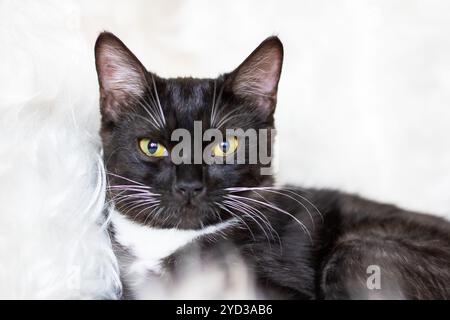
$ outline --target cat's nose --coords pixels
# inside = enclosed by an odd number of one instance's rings
[[[184,197],[187,199],[192,199],[200,195],[204,192],[205,189],[203,183],[200,181],[195,180],[193,181],[183,181],[177,182],[174,188],[175,192]]]

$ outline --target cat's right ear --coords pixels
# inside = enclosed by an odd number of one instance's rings
[[[138,99],[144,94],[146,87],[146,69],[129,49],[125,45],[121,40],[111,33],[104,32],[99,35],[95,45],[95,54],[96,66],[100,90],[100,109],[103,121],[111,123],[116,122],[123,113],[127,111],[131,104]]]
[[[281,74],[283,59],[283,46],[278,37],[272,36],[263,41],[241,64],[241,65],[228,75],[227,85],[236,96],[244,98],[258,105],[261,112],[265,115],[273,114],[275,108],[277,96],[278,84]]]

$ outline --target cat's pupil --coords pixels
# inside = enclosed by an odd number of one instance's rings
[[[157,151],[158,147],[158,143],[150,141],[148,144],[148,149],[149,153],[153,154],[154,153]]]
[[[229,144],[228,141],[225,141],[220,143],[220,147],[225,154],[227,152],[229,148]]]

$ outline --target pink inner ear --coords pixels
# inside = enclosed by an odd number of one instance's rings
[[[101,102],[101,110],[102,114],[106,119],[114,121],[125,111],[131,100],[141,97],[144,93],[146,88],[146,70],[139,61],[123,43],[112,34],[105,33],[99,36],[96,45],[96,65],[100,84]]]
[[[271,97],[275,96],[281,68],[281,54],[279,49],[275,47],[266,48],[262,47],[251,55],[238,69],[233,85],[235,93],[245,95],[249,95],[253,94],[258,96]]]
[[[276,88],[278,82],[278,78],[279,68],[278,61],[275,60],[270,63],[263,62],[262,64],[264,65],[261,69],[261,73],[264,69],[264,71],[260,76],[262,77],[259,82],[260,82],[261,89],[268,94],[273,93]]]
[[[128,93],[134,95],[139,96],[143,93],[145,86],[145,76],[139,66],[135,66],[136,62],[129,58],[126,53],[119,49],[113,48],[109,48],[103,51],[104,59],[100,59],[100,75],[103,88],[108,92],[114,95],[118,95],[114,91],[120,91],[123,93]]]

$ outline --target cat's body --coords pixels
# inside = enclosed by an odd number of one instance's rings
[[[450,298],[450,224],[442,219],[410,212],[335,191],[275,187],[273,177],[262,173],[269,163],[255,162],[208,163],[206,157],[199,162],[176,162],[177,141],[172,138],[177,128],[195,136],[195,122],[201,121],[202,133],[211,128],[223,132],[230,128],[266,132],[274,127],[274,114],[278,81],[281,71],[283,51],[280,40],[273,37],[266,40],[234,71],[214,79],[196,79],[188,78],[164,79],[146,71],[134,55],[113,35],[104,32],[96,43],[96,61],[100,85],[102,121],[101,133],[110,186],[109,197],[117,206],[112,218],[111,229],[128,298],[146,298],[156,283],[169,287],[187,275],[182,269],[194,257],[205,265],[212,261],[220,263],[231,251],[239,256],[254,276],[256,285],[263,298]],[[258,136],[253,140],[236,135],[213,143],[210,150],[205,141],[199,147],[214,158],[237,160],[239,145],[246,151],[245,160],[249,160],[252,150],[271,149],[271,140]],[[195,160],[195,156],[183,151],[183,160]]]
[[[267,215],[278,234],[268,238],[256,224],[251,224],[253,236],[234,222],[227,224],[223,223],[203,231],[196,231],[153,229],[128,221],[147,235],[148,239],[142,241],[139,248],[130,243],[134,236],[130,233],[124,240],[116,237],[116,241],[126,247],[121,256],[124,276],[124,285],[127,298],[148,298],[148,286],[155,282],[149,275],[160,278],[161,283],[179,281],[185,276],[184,260],[194,256],[206,263],[226,258],[226,249],[234,247],[255,277],[255,283],[259,296],[265,298],[290,299],[450,299],[450,227],[446,221],[436,217],[405,211],[393,206],[376,203],[354,196],[334,191],[320,190],[297,191],[299,195],[310,198],[311,204],[302,209],[294,200],[289,203],[281,197],[284,207],[305,223],[311,234],[312,241],[304,231],[288,217],[275,217]],[[373,271],[373,267],[380,269],[380,287],[368,287],[367,282]],[[115,224],[113,218],[113,231],[125,230],[121,224]],[[170,241],[170,248],[163,252],[161,247],[166,241]],[[159,243],[149,247],[148,243]],[[147,255],[141,253],[147,249]],[[135,230],[134,235],[140,233]]]

